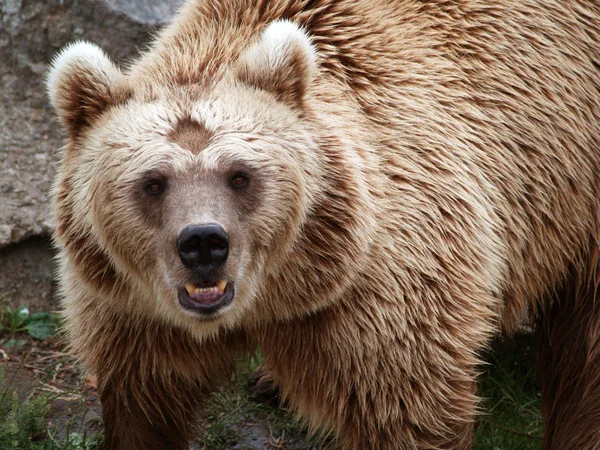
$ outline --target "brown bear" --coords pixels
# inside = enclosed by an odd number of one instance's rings
[[[64,313],[73,351],[98,375],[108,449],[184,449],[194,432],[194,417],[206,393],[229,375],[238,352],[259,348],[282,395],[311,426],[329,428],[344,449],[469,449],[477,403],[475,391],[480,353],[497,331],[510,332],[526,311],[538,321],[541,341],[545,449],[600,449],[600,302],[597,298],[600,197],[600,2],[583,0],[389,0],[194,0],[187,3],[143,55],[123,72],[95,45],[76,42],[56,58],[48,78],[49,97],[69,136],[54,188],[54,207]]]

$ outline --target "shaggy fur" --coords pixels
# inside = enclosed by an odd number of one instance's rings
[[[73,349],[99,377],[108,449],[181,449],[193,433],[193,417],[205,391],[226,376],[236,352],[259,346],[280,392],[311,426],[332,429],[343,449],[469,449],[477,400],[475,390],[478,354],[497,330],[511,331],[528,308],[540,321],[546,433],[544,449],[590,448],[600,442],[600,308],[597,303],[600,166],[600,4],[586,0],[432,1],[400,0],[197,0],[187,3],[149,49],[123,73],[91,44],[75,44],[57,58],[48,81],[49,96],[70,137],[53,190],[63,303]],[[227,230],[231,243],[229,259],[218,275],[236,285],[233,303],[208,317],[182,309],[177,300],[177,289],[195,279],[178,258],[174,240],[187,224],[217,222]],[[241,171],[249,177],[248,189],[233,192],[226,181]],[[158,180],[166,189],[161,196],[149,197],[143,186]]]

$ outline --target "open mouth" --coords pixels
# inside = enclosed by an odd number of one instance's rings
[[[213,314],[220,309],[230,304],[234,296],[234,284],[225,280],[221,280],[214,282],[205,282],[201,284],[188,283],[182,288],[178,289],[178,299],[180,303],[185,309],[207,315]]]

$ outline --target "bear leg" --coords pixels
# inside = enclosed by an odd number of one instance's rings
[[[542,387],[542,413],[545,432],[541,449],[549,450],[600,449],[600,302],[597,296],[598,288],[596,270],[600,267],[597,263],[597,258],[593,258],[593,277],[583,277],[578,274],[571,277],[564,287],[539,315],[537,332],[538,338],[538,364]]]
[[[171,376],[168,380],[160,380],[149,377],[143,381],[130,377],[118,383],[111,379],[107,382],[102,382],[102,375],[99,375],[100,386],[100,397],[103,409],[103,419],[105,430],[103,449],[165,449],[188,449],[187,441],[193,437],[193,420],[189,419],[195,417],[199,408],[199,395],[202,390],[199,385],[195,388],[189,383]]]
[[[202,398],[233,370],[237,344],[244,341],[239,336],[231,334],[208,338],[202,343],[186,332],[153,320],[95,311],[91,314],[79,314],[72,318],[70,326],[87,328],[88,333],[74,332],[74,350],[98,376],[99,396],[102,404],[105,433],[103,448],[107,450],[174,450],[187,449],[189,440],[194,437]],[[88,326],[91,320],[95,327]]]

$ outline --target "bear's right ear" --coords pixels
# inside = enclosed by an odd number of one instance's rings
[[[91,124],[104,111],[110,106],[123,102],[128,96],[128,89],[125,82],[125,77],[119,69],[112,63],[100,48],[93,44],[85,42],[77,42],[64,48],[53,61],[46,80],[47,89],[51,104],[56,110],[60,120],[65,127],[72,139],[77,138],[83,129]]]
[[[304,96],[312,81],[317,69],[317,55],[309,37],[301,27],[287,20],[277,20],[269,25],[263,33],[259,40],[242,54],[237,64],[236,71],[237,78],[246,84],[272,93],[280,100],[292,107],[301,107]]]

